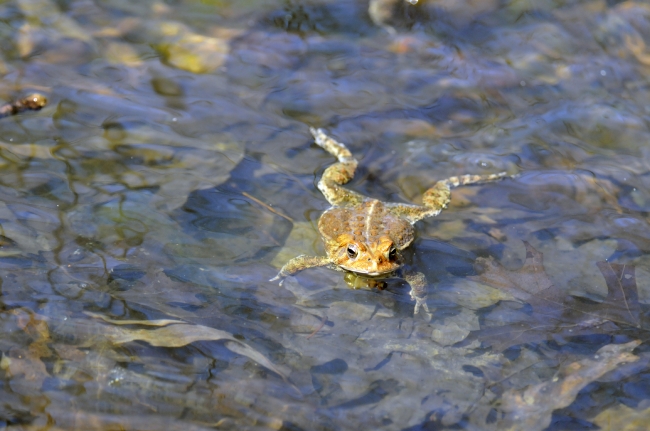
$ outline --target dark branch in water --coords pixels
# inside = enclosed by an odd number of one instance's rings
[[[37,93],[33,93],[26,97],[13,102],[5,104],[0,107],[0,118],[2,118],[19,113],[26,110],[39,110],[47,104],[47,98],[43,95]]]

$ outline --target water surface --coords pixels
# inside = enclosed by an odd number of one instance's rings
[[[3,2],[0,98],[8,101],[37,90],[51,101],[43,110],[0,119],[0,427],[13,430],[402,429],[627,429],[650,415],[646,306],[650,300],[650,177],[649,128],[650,6],[637,1],[527,1],[430,2],[414,6],[396,4],[383,23],[372,22],[366,1],[74,1],[20,0]],[[280,285],[268,281],[288,259],[300,254],[323,255],[315,223],[328,204],[314,185],[334,159],[312,143],[308,127],[322,127],[349,147],[361,163],[350,188],[382,200],[415,203],[435,181],[459,174],[520,173],[511,180],[454,190],[451,206],[436,218],[418,222],[411,263],[427,276],[430,317],[414,314],[407,284],[394,278],[385,290],[349,289],[341,274],[324,268],[304,271]],[[559,296],[549,302],[549,284]],[[502,277],[515,277],[507,287]]]

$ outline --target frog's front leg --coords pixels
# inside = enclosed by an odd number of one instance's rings
[[[410,292],[411,299],[415,301],[414,316],[419,313],[421,307],[424,311],[425,315],[430,319],[432,316],[426,303],[427,291],[427,281],[423,273],[415,271],[408,270],[403,273],[404,278],[409,284],[411,289]]]
[[[395,204],[391,205],[391,212],[405,218],[412,224],[422,219],[438,215],[443,209],[447,207],[451,197],[451,188],[466,185],[486,183],[500,180],[508,177],[507,172],[501,172],[496,174],[482,175],[470,175],[454,176],[436,183],[424,193],[422,200],[423,202],[422,206],[403,204]]]
[[[294,274],[304,269],[315,267],[331,265],[328,258],[324,256],[314,256],[300,255],[290,260],[283,266],[278,274],[273,278],[268,281],[275,281],[280,280],[279,283],[281,285],[286,277]]]

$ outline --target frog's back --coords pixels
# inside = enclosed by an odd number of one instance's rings
[[[414,237],[414,229],[408,221],[391,213],[384,203],[375,199],[367,199],[360,204],[352,207],[334,207],[324,212],[320,218],[318,225],[319,231],[326,242],[334,241],[342,234],[352,235],[356,241],[370,244],[378,242],[381,237],[389,237],[397,249],[402,250],[412,242]]]

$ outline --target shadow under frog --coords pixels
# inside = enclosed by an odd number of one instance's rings
[[[405,279],[411,287],[410,296],[415,302],[414,315],[421,309],[430,314],[426,302],[427,281],[422,273],[405,266],[403,252],[413,242],[415,233],[413,224],[422,219],[438,215],[450,202],[450,187],[494,181],[508,176],[505,172],[487,175],[470,175],[454,176],[436,183],[423,194],[423,205],[384,202],[341,187],[353,178],[358,162],[345,145],[326,135],[322,129],[309,128],[317,144],[338,159],[338,163],[327,168],[317,186],[332,207],[323,213],[318,222],[318,230],[325,244],[326,256],[311,256],[301,255],[292,259],[283,266],[277,276],[270,280],[283,282],[284,278],[311,267],[326,266],[332,269],[349,272],[370,280],[368,284],[377,286],[376,281],[396,275]],[[356,282],[353,277],[345,276],[348,284]]]

